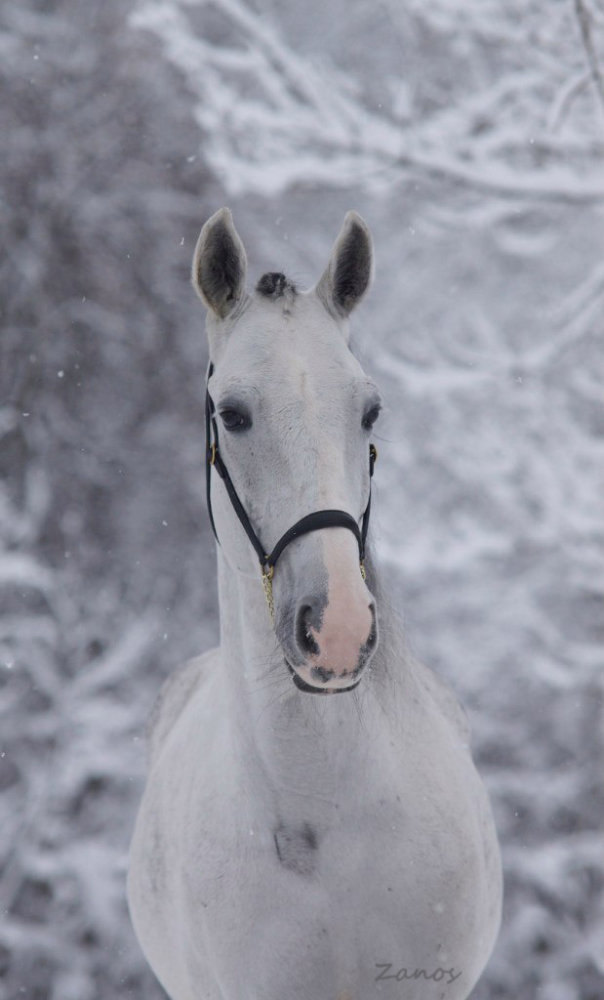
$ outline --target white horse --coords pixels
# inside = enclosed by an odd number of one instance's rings
[[[208,497],[217,540],[221,645],[191,662],[165,683],[151,725],[149,775],[132,842],[128,894],[134,928],[151,967],[173,1000],[462,1000],[470,994],[492,950],[500,922],[501,872],[498,844],[487,797],[471,760],[466,719],[454,696],[432,673],[406,655],[398,626],[383,599],[374,567],[364,554],[373,461],[371,430],[380,408],[378,390],[348,349],[348,316],[369,286],[372,267],[371,237],[357,214],[348,213],[324,274],[313,290],[300,292],[281,274],[264,275],[251,295],[246,292],[246,255],[228,209],[220,210],[203,226],[194,257],[193,282],[206,307],[211,363],[207,393]]]

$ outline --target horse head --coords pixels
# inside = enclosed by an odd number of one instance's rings
[[[207,328],[211,360],[207,390],[208,454],[208,498],[212,520],[224,557],[233,573],[257,575],[260,564],[277,638],[297,687],[312,693],[347,691],[357,685],[378,644],[375,600],[366,583],[363,563],[375,450],[370,435],[381,406],[377,386],[368,378],[349,348],[349,316],[370,285],[372,266],[372,240],[363,219],[349,211],[320,280],[312,290],[300,291],[281,273],[264,274],[251,294],[246,289],[247,256],[228,209],[222,209],[204,224],[193,259],[193,284],[207,309]]]

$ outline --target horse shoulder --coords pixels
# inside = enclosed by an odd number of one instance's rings
[[[163,684],[157,697],[147,724],[148,761],[149,767],[155,761],[166,739],[185,707],[199,687],[211,672],[213,664],[218,659],[219,649],[215,648],[186,662],[170,674]]]
[[[414,664],[414,671],[418,682],[436,704],[443,715],[452,726],[462,743],[469,745],[471,737],[471,728],[468,715],[465,709],[449,686],[431,670],[417,661]]]

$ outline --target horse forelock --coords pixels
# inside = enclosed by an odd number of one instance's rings
[[[259,280],[256,286],[256,290],[261,296],[271,299],[278,299],[287,294],[294,297],[297,293],[297,289],[294,283],[281,272],[267,272]]]

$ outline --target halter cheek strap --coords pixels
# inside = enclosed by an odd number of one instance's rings
[[[218,431],[215,408],[206,385],[206,495],[209,518],[216,541],[220,544],[215,525],[211,502],[211,472],[213,467],[223,481],[235,512],[258,556],[260,564],[263,584],[271,618],[275,618],[272,590],[272,580],[276,564],[284,549],[295,539],[307,533],[329,527],[345,527],[353,532],[358,542],[361,574],[365,580],[365,546],[371,506],[371,485],[367,505],[363,514],[360,529],[357,521],[347,512],[335,509],[326,509],[309,514],[302,518],[284,533],[268,555],[258,537],[240,500],[225,464],[220,454],[218,444]],[[373,475],[377,452],[374,444],[369,445],[369,466],[370,480]],[[209,384],[214,364],[210,363],[207,379]]]

